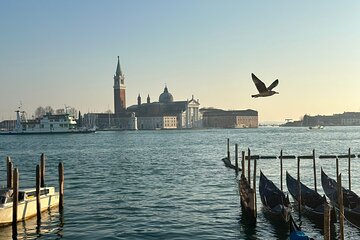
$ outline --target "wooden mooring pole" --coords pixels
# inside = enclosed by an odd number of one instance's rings
[[[250,167],[251,152],[249,148],[248,149],[248,170],[247,168],[248,172],[248,180],[249,186],[251,186],[251,182],[250,175],[251,175],[250,171],[251,167],[250,169],[251,165]]]
[[[40,163],[40,176],[41,178],[40,183],[40,187],[45,187],[45,157],[44,153],[41,154]]]
[[[336,176],[340,175],[339,174],[339,159],[337,155],[336,157]]]
[[[59,180],[59,211],[62,212],[64,207],[64,167],[62,162],[60,162],[58,166]]]
[[[41,211],[40,194],[40,185],[41,177],[40,168],[38,164],[36,167],[36,201],[37,217],[37,221],[38,225],[40,224],[41,220]]]
[[[242,151],[242,158],[241,162],[242,168],[242,175],[246,176],[245,175],[245,151]]]
[[[280,183],[281,191],[283,191],[283,150],[281,150],[280,153]]]
[[[342,180],[341,174],[340,174],[338,175],[337,176],[337,185],[338,191],[336,191],[340,194],[338,194],[339,212],[339,220],[340,234],[339,238],[340,240],[344,240],[344,212],[343,197]]]
[[[323,197],[324,201],[324,240],[330,240],[330,217],[331,219],[330,212],[330,207],[326,200],[325,194]]]
[[[13,171],[13,214],[12,225],[13,235],[13,239],[16,239],[17,237],[17,228],[18,210],[18,204],[19,198],[18,200],[19,194],[19,175],[18,168],[15,168]]]
[[[254,162],[254,167],[253,178],[253,182],[254,198],[254,216],[256,219],[257,215],[257,205],[256,190],[256,172],[257,164],[257,160],[255,157]]]
[[[301,190],[300,175],[300,157],[298,157],[297,160],[297,173],[298,189],[298,207],[299,215],[301,218]]]
[[[235,144],[235,162],[236,174],[237,176],[239,171],[238,162],[238,144]]]
[[[350,192],[351,190],[351,150],[349,147],[348,152],[348,175],[349,187]]]
[[[12,174],[13,170],[13,164],[10,157],[8,155],[6,159],[7,176],[7,188],[12,188],[13,186],[13,178],[12,180],[13,176]]]
[[[317,191],[317,186],[316,171],[316,162],[315,153],[315,149],[313,149],[313,157],[312,155],[313,159],[312,157],[313,161],[313,167],[314,183],[314,190]]]
[[[230,162],[230,147],[229,138],[227,138],[227,157]]]

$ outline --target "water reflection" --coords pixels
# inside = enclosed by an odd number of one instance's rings
[[[13,230],[11,225],[7,226],[0,227],[0,240],[15,239],[37,239],[45,235],[52,239],[59,239],[63,238],[63,232],[64,220],[63,213],[59,213],[57,209],[55,208],[43,212],[41,215],[41,220],[42,221],[38,222],[36,216],[28,219],[26,221],[18,222],[17,227],[17,234],[13,235]]]

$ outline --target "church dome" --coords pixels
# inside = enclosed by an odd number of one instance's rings
[[[172,94],[168,92],[167,86],[165,86],[164,91],[159,97],[159,102],[164,103],[173,102],[173,98]]]

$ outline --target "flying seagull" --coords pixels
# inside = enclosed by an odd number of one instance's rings
[[[252,79],[255,84],[256,87],[259,92],[259,94],[251,95],[253,98],[262,97],[264,97],[271,96],[275,94],[278,94],[278,92],[271,90],[274,88],[278,85],[279,82],[277,78],[268,88],[267,88],[265,84],[252,73]]]

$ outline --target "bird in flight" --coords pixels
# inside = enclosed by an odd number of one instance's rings
[[[271,96],[275,94],[279,94],[278,92],[271,90],[274,88],[278,85],[279,82],[277,78],[269,87],[266,87],[266,85],[252,73],[252,79],[255,84],[256,87],[259,92],[258,94],[252,95],[250,95],[254,98],[260,97],[264,97]]]

